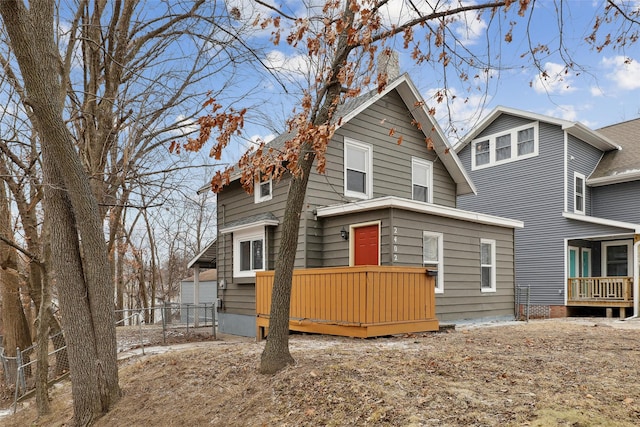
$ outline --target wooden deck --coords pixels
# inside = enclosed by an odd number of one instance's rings
[[[439,324],[435,316],[434,278],[426,268],[385,266],[347,267],[294,270],[292,287],[289,330],[363,338],[395,334],[438,330]],[[257,339],[263,339],[268,330],[274,271],[256,273],[256,287]]]
[[[567,306],[615,307],[620,308],[620,315],[624,318],[625,308],[629,307],[633,307],[633,277],[593,277],[569,278],[567,286]]]

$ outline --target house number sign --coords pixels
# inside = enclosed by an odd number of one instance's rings
[[[398,235],[397,237],[398,231],[398,229],[395,225],[393,228],[393,260],[394,262],[398,261],[398,253],[397,255],[398,249],[398,245],[397,247],[398,239]]]

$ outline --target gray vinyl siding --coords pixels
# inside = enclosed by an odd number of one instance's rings
[[[567,162],[567,211],[574,212],[575,205],[574,192],[575,188],[574,175],[576,172],[582,174],[587,179],[591,174],[602,157],[603,153],[602,151],[572,136],[568,135]],[[591,201],[592,199],[590,187],[586,186],[585,191],[585,215],[592,215],[591,208]]]
[[[593,216],[609,219],[634,223],[640,223],[640,181],[632,181],[623,183],[591,188],[591,208]]]
[[[339,233],[340,227],[375,221],[380,221],[380,239],[381,265],[423,266],[423,231],[439,232],[443,234],[444,280],[444,293],[436,295],[436,313],[439,320],[445,321],[513,316],[514,302],[514,233],[512,228],[485,225],[443,217],[418,213],[394,208],[386,208],[378,210],[324,219],[325,241],[325,266],[343,266],[349,264],[349,242],[341,239]],[[496,241],[496,292],[480,292],[480,239],[491,239]],[[393,237],[397,237],[397,241],[393,242]],[[392,256],[397,255],[397,261]]]
[[[516,266],[516,284],[531,286],[531,304],[536,305],[564,305],[565,295],[565,239],[579,239],[618,233],[628,233],[628,231],[564,218],[562,214],[564,207],[564,131],[557,125],[539,122],[539,156],[471,171],[471,145],[467,145],[458,155],[477,188],[477,196],[462,196],[457,199],[459,208],[507,217],[524,221],[524,228],[515,230]],[[570,136],[567,148],[567,211],[573,212],[574,170],[588,177],[600,159],[600,151]],[[501,132],[531,122],[514,116],[502,115],[482,132],[479,137]],[[588,213],[593,200],[599,198],[587,187],[585,204]]]
[[[307,195],[309,202],[316,206],[333,205],[355,200],[344,196],[344,137],[373,146],[373,198],[391,195],[411,199],[412,195],[412,156],[433,162],[433,202],[440,205],[456,207],[456,192],[455,183],[442,163],[438,161],[435,151],[427,149],[424,133],[411,124],[412,117],[396,91],[392,91],[337,130],[327,149],[326,157],[327,161],[324,175],[313,173],[310,177]],[[400,145],[396,142],[401,135],[404,139]],[[392,127],[395,131],[393,136],[388,135]]]
[[[530,285],[532,289],[532,304],[564,305],[564,295],[557,290],[564,290],[564,235],[565,221],[562,217],[564,202],[564,162],[564,132],[560,127],[541,122],[539,126],[539,137],[538,156],[471,171],[470,144],[459,153],[460,158],[477,188],[477,196],[462,196],[458,198],[458,208],[487,213],[524,221],[524,228],[515,231],[516,260],[516,285]],[[518,117],[502,115],[482,133],[479,137],[501,132],[532,122]]]

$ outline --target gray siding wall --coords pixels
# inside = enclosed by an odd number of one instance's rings
[[[345,137],[373,146],[373,198],[391,195],[412,199],[411,160],[412,156],[433,161],[434,172],[433,197],[434,203],[447,206],[456,207],[456,190],[454,182],[442,163],[436,160],[437,156],[435,152],[427,148],[424,133],[411,124],[412,117],[397,92],[393,91],[338,129],[327,150],[326,174],[322,175],[314,173],[310,176],[308,191],[308,202],[315,206],[335,205],[353,200],[344,196],[344,183],[343,179],[344,141]],[[403,136],[403,144],[397,145],[398,136]],[[395,136],[388,136],[391,128],[395,129]]]
[[[325,239],[325,266],[338,266],[349,265],[349,243],[340,238],[339,233],[340,227],[379,220],[381,224],[381,265],[422,266],[423,230],[443,233],[444,278],[444,293],[436,295],[436,309],[438,320],[443,321],[502,317],[513,315],[514,305],[514,234],[513,229],[503,227],[491,226],[397,209],[388,208],[333,218],[324,219]],[[480,242],[483,238],[496,240],[496,292],[480,292]],[[395,229],[398,242],[392,243]],[[397,255],[397,261],[392,260],[392,255]],[[397,250],[391,249],[396,246]]]
[[[478,190],[477,196],[462,196],[458,198],[458,207],[520,220],[524,222],[524,228],[515,231],[516,264],[516,284],[531,286],[531,303],[545,305],[564,305],[565,275],[565,239],[577,239],[625,231],[567,219],[562,217],[564,206],[564,133],[559,126],[540,122],[539,127],[539,156],[478,170],[471,171],[471,145],[467,146],[458,154]],[[566,151],[569,156],[567,167],[567,193],[568,210],[573,213],[573,171],[578,171],[588,177],[599,158],[598,150],[571,137]],[[503,114],[480,135],[485,136],[525,124],[526,120]],[[592,199],[587,189],[587,207]]]
[[[602,151],[569,135],[568,140],[567,157],[567,210],[574,213],[574,172],[584,175],[585,179],[589,177],[597,165],[603,155]],[[591,204],[592,198],[590,186],[585,188],[585,215],[592,215]]]
[[[561,215],[564,204],[563,170],[564,133],[559,126],[539,122],[539,156],[474,171],[471,171],[471,144],[464,148],[459,155],[477,188],[477,196],[463,196],[458,198],[458,204],[460,208],[521,220],[525,227],[515,231],[516,263],[516,284],[521,285],[532,285],[532,303],[562,305],[564,301],[563,294],[557,291],[564,289],[564,245],[563,234],[564,222]],[[532,122],[503,114],[480,135],[485,136]]]
[[[316,207],[346,203],[352,200],[344,197],[343,165],[345,136],[373,146],[373,198],[391,195],[412,199],[411,156],[433,161],[433,203],[452,207],[456,206],[456,186],[448,172],[433,150],[428,149],[424,133],[411,124],[412,116],[396,91],[392,91],[338,130],[327,149],[325,174],[319,174],[314,170],[310,175],[304,210],[301,217],[299,240],[295,268],[307,268],[338,265],[348,265],[348,243],[341,239],[339,231],[343,225],[348,229],[350,223],[346,222],[325,229],[325,225],[314,216]],[[237,181],[230,184],[218,196],[218,226],[222,229],[231,222],[260,213],[271,212],[279,219],[283,217],[290,180],[285,178],[277,183],[273,183],[273,200],[255,204],[253,195],[247,194]],[[240,315],[250,315],[255,313],[255,291],[254,280],[250,278],[237,279],[233,278],[233,238],[232,233],[218,236],[218,279],[226,282],[226,288],[218,293],[225,303],[221,312]],[[281,237],[281,226],[269,228],[267,236],[267,269],[273,269]],[[391,260],[388,251],[382,254],[382,261],[388,264]],[[395,136],[389,136],[390,128],[395,129]],[[397,140],[402,135],[404,141],[398,146]],[[344,246],[347,250],[346,255],[338,249]],[[388,241],[382,246],[388,248]]]
[[[592,201],[591,204],[592,214],[598,217],[621,221],[636,223],[640,223],[640,181],[629,182],[591,188]]]

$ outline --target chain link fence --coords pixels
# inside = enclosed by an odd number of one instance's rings
[[[213,339],[217,339],[216,303],[190,304],[171,303],[151,308],[136,310],[116,310],[116,329],[119,353],[140,349],[143,355],[146,346]],[[24,349],[16,348],[16,356],[8,356],[0,340],[0,358],[5,386],[14,394],[14,412],[19,401],[30,395],[35,389],[37,365],[37,345]],[[51,336],[48,342],[48,381],[50,385],[68,376],[69,365],[63,333]]]

